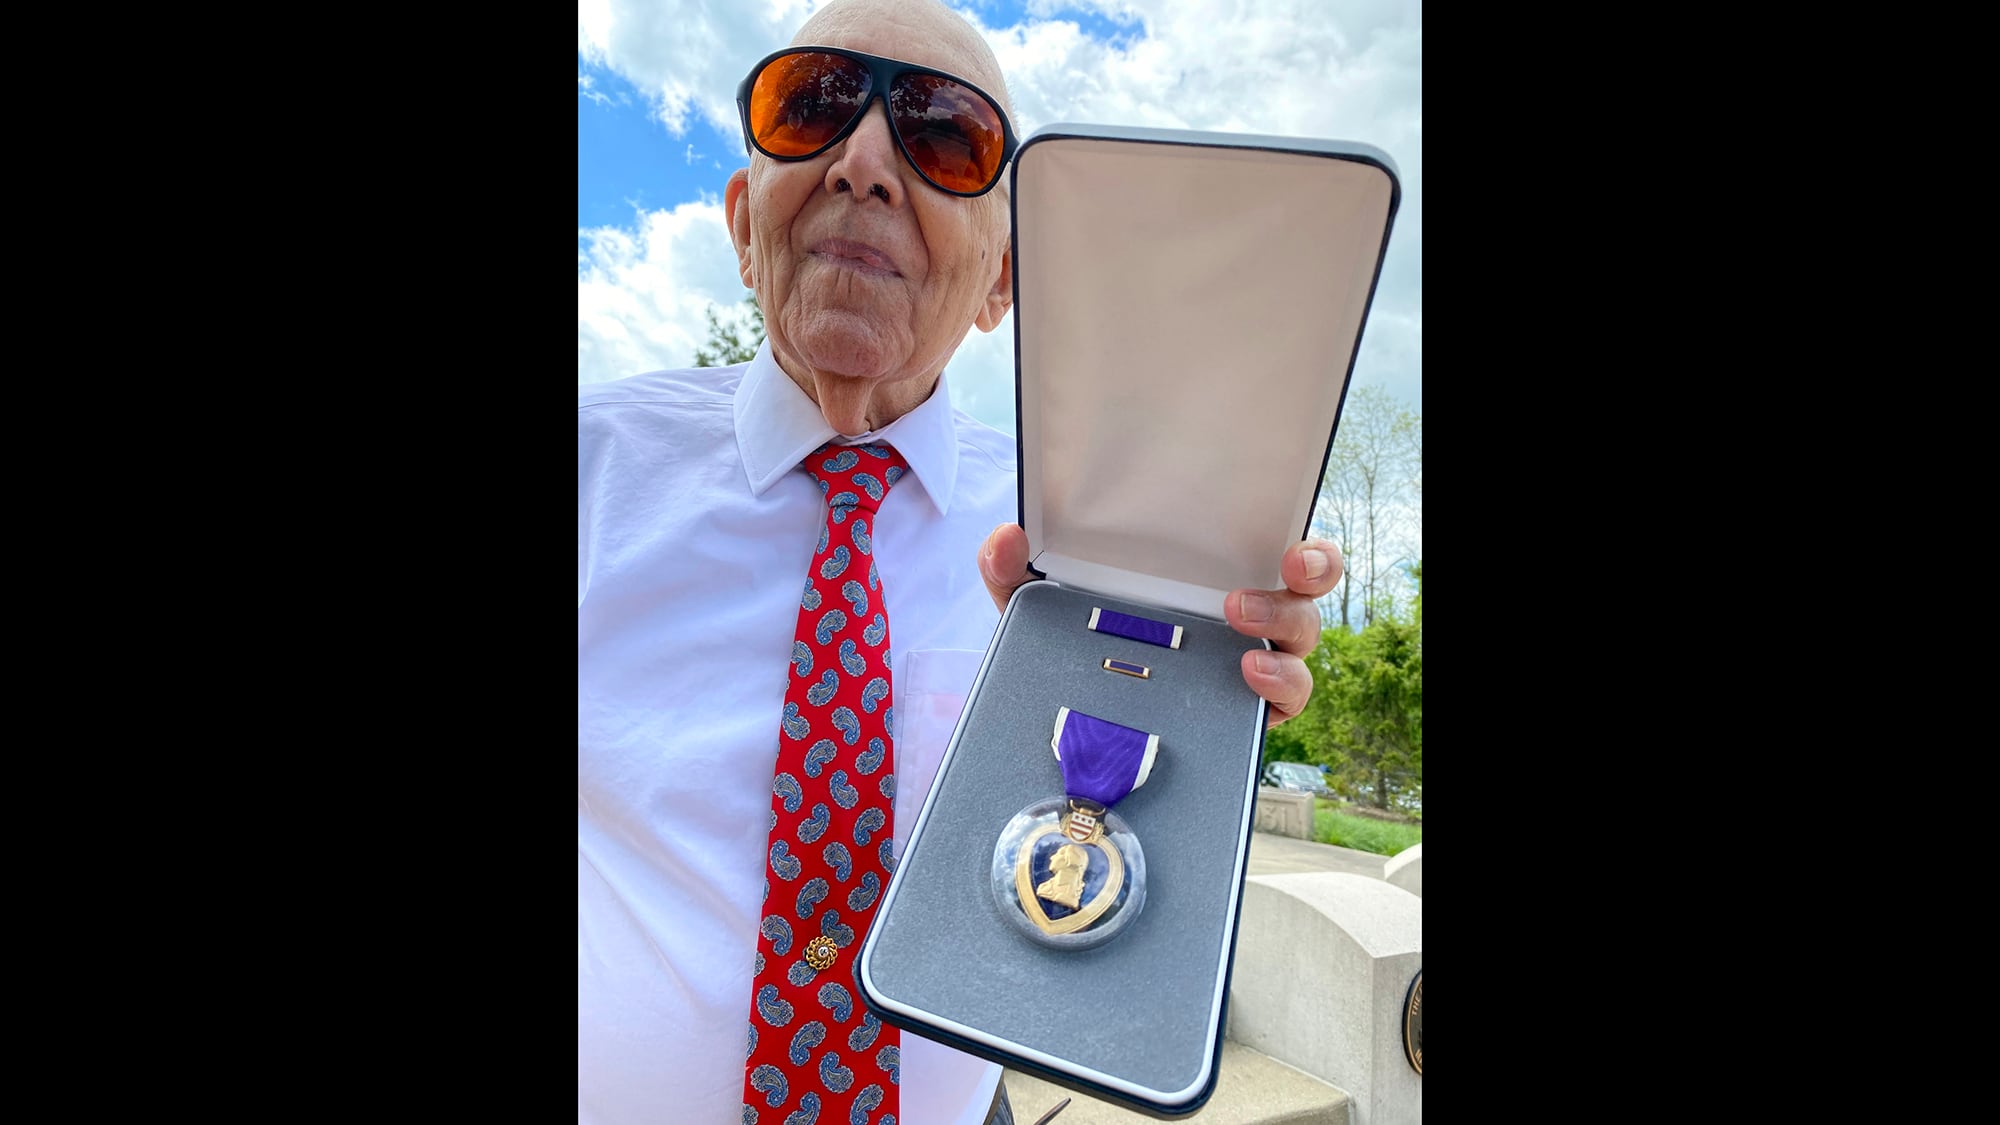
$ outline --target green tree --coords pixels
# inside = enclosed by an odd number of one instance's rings
[[[1418,591],[1408,621],[1394,615],[1382,616],[1356,636],[1356,643],[1336,650],[1330,684],[1336,717],[1329,732],[1345,757],[1345,777],[1371,786],[1370,802],[1385,809],[1396,792],[1422,793],[1422,682],[1421,561],[1411,567]]]
[[[1339,768],[1343,761],[1332,742],[1331,729],[1334,720],[1328,687],[1332,673],[1334,652],[1350,634],[1344,628],[1324,628],[1319,645],[1303,658],[1313,679],[1313,693],[1305,710],[1289,721],[1267,732],[1263,762],[1294,761]]]
[[[695,366],[701,367],[734,365],[752,360],[765,336],[765,322],[760,308],[753,293],[742,302],[748,311],[736,313],[726,325],[718,315],[717,306],[711,304],[706,313],[709,334],[708,343],[695,351]]]
[[[1369,787],[1368,802],[1386,809],[1396,794],[1422,795],[1422,568],[1420,559],[1409,568],[1417,589],[1408,619],[1388,609],[1360,632],[1336,626],[1324,629],[1319,646],[1304,658],[1314,681],[1314,693],[1304,713],[1266,735],[1266,761],[1296,760],[1329,766],[1336,789],[1352,792],[1365,785]]]

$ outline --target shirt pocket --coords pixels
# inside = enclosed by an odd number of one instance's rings
[[[900,858],[903,844],[928,793],[985,654],[982,650],[932,649],[911,652],[897,688],[903,702],[898,703],[894,736],[896,791],[893,823],[894,853]]]

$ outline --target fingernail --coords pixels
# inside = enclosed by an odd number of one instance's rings
[[[1265,675],[1276,675],[1278,668],[1278,662],[1274,654],[1268,651],[1253,650],[1253,665],[1256,672]]]
[[[1247,592],[1241,596],[1239,604],[1241,615],[1246,622],[1259,623],[1270,620],[1273,609],[1271,600],[1267,595],[1257,592]]]
[[[1301,552],[1302,559],[1308,579],[1317,579],[1326,574],[1330,568],[1330,559],[1326,551],[1315,549],[1308,549]]]

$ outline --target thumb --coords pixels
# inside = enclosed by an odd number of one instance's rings
[[[979,558],[979,570],[998,611],[1004,612],[1013,591],[1034,578],[1027,569],[1029,549],[1025,530],[1016,524],[1006,523],[995,528],[982,545]]]

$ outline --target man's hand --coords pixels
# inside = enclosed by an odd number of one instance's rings
[[[1025,530],[1017,524],[1003,523],[992,532],[981,548],[979,563],[981,574],[997,609],[1003,614],[1015,589],[1033,579],[1027,568],[1029,551]]]
[[[1268,702],[1267,727],[1273,727],[1301,713],[1310,699],[1314,683],[1302,657],[1317,648],[1321,638],[1321,620],[1315,599],[1331,591],[1343,575],[1343,559],[1336,545],[1316,539],[1292,544],[1281,557],[1281,573],[1286,589],[1269,591],[1247,589],[1234,591],[1224,599],[1225,616],[1233,628],[1247,635],[1271,640],[1275,650],[1253,649],[1242,657],[1242,673],[1249,687]]]
[[[1275,650],[1253,649],[1242,655],[1242,671],[1247,685],[1267,702],[1267,727],[1277,725],[1299,714],[1310,700],[1313,680],[1302,658],[1320,644],[1321,624],[1315,600],[1331,591],[1343,574],[1343,559],[1336,545],[1325,541],[1309,540],[1289,546],[1280,560],[1285,589],[1271,591],[1247,589],[1230,592],[1224,601],[1225,618],[1239,633],[1272,641]],[[1027,571],[1028,545],[1024,529],[1010,522],[995,528],[982,547],[979,561],[980,571],[997,608],[1003,612],[1014,590],[1033,578]]]

